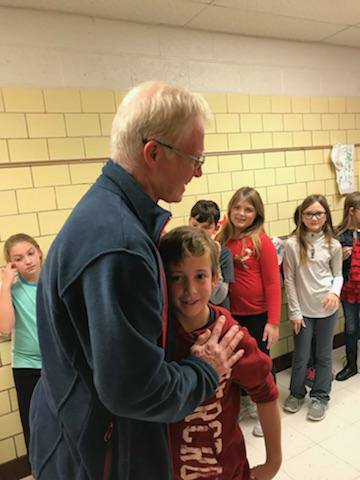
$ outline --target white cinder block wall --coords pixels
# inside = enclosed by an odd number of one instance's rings
[[[140,24],[74,15],[7,8],[0,8],[0,76],[2,85],[36,85],[57,87],[114,88],[121,90],[145,80],[157,78],[183,85],[202,92],[237,92],[261,95],[337,95],[356,96],[360,94],[360,49],[315,44],[272,40]]]

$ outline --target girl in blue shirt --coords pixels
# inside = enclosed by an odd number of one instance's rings
[[[8,238],[4,245],[4,256],[6,263],[2,270],[2,282],[0,292],[0,334],[12,335],[12,364],[14,381],[18,400],[20,416],[27,448],[28,448],[30,435],[29,428],[29,410],[32,393],[41,373],[41,362],[36,323],[36,292],[42,261],[42,252],[37,242],[27,234],[19,233]]]

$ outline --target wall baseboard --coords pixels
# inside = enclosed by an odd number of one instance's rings
[[[292,359],[292,351],[274,359],[273,360],[275,367],[276,372],[279,372],[288,368],[291,367]],[[333,349],[337,348],[345,344],[345,337],[344,333],[340,333],[336,335],[335,334],[333,341]]]
[[[27,476],[31,475],[31,467],[28,461],[27,456],[23,456],[15,459],[6,463],[0,465],[0,480],[18,480]]]

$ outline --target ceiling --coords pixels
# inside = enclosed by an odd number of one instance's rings
[[[157,24],[251,36],[321,43],[360,48],[360,0],[354,0],[75,0],[0,0],[0,6],[62,12],[112,19],[116,19],[151,24]]]

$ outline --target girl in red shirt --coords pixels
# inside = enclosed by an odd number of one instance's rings
[[[247,327],[250,333],[257,341],[260,350],[269,355],[269,350],[278,341],[281,310],[281,291],[279,269],[276,251],[271,240],[264,231],[264,207],[260,194],[252,187],[243,187],[235,192],[229,203],[227,215],[228,220],[216,239],[228,247],[233,254],[235,279],[234,283],[230,284],[229,293],[232,315],[241,325]],[[243,398],[242,402],[251,417],[256,418],[256,409],[250,404],[248,398]],[[261,425],[257,422],[252,433],[257,436],[262,436]]]
[[[356,191],[347,195],[345,199],[343,217],[342,221],[337,228],[338,238],[342,246],[343,260],[343,270],[344,284],[341,293],[341,298],[345,319],[346,364],[342,370],[338,372],[335,378],[339,381],[344,381],[352,376],[357,374],[357,347],[360,330],[359,320],[360,316],[360,192]]]

